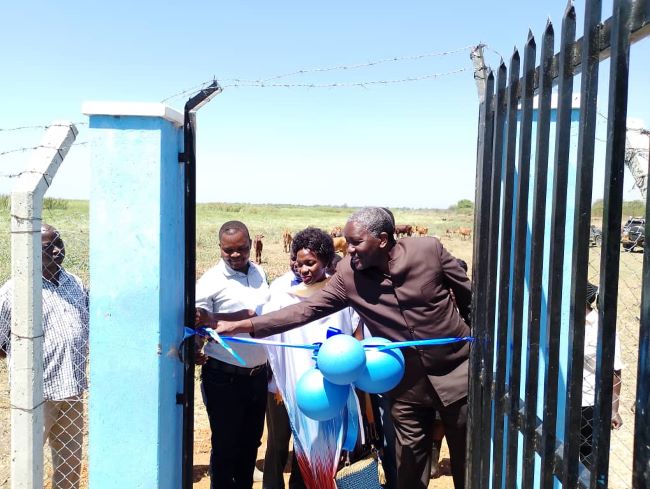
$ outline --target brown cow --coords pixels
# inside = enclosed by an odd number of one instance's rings
[[[288,229],[287,231],[286,228],[283,232],[283,248],[286,253],[290,252],[291,244],[293,239],[291,234]]]
[[[333,237],[341,237],[342,235],[342,227],[340,226],[334,226],[330,232],[330,235]]]
[[[416,224],[415,229],[416,236],[421,236],[419,237],[426,236],[428,233],[428,229],[427,227],[417,226]]]
[[[255,259],[256,263],[261,264],[262,260],[262,256],[263,244],[262,240],[264,237],[264,235],[255,235],[255,238],[253,242],[253,246],[255,253]]]
[[[405,235],[410,237],[413,233],[413,226],[409,225],[397,225],[396,223],[395,228],[395,232],[398,237],[402,237]]]
[[[457,231],[460,236],[463,240],[467,239],[471,239],[471,232],[472,232],[471,228],[461,227],[459,227]]]
[[[347,242],[345,238],[345,237],[340,236],[342,237],[333,237],[334,248],[336,252],[341,252],[345,257],[347,253]]]

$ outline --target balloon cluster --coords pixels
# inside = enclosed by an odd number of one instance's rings
[[[346,403],[351,385],[369,393],[383,393],[395,387],[400,381],[404,373],[404,357],[399,349],[379,349],[378,346],[390,344],[389,340],[376,337],[367,338],[360,342],[351,336],[342,334],[335,334],[327,339],[316,352],[316,367],[303,374],[296,384],[296,400],[299,408],[307,417],[321,421],[336,417]]]

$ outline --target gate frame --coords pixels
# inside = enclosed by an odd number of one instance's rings
[[[563,17],[560,50],[553,56],[553,27],[549,21],[543,36],[541,65],[534,69],[535,41],[530,31],[524,52],[523,75],[519,76],[519,53],[515,50],[508,71],[502,60],[496,75],[487,68],[479,85],[479,120],[477,149],[475,233],[473,278],[474,302],[472,323],[475,339],[470,358],[467,483],[469,488],[514,487],[521,476],[522,487],[533,487],[536,453],[542,456],[540,487],[553,487],[555,479],[570,487],[607,487],[612,393],[612,382],[597,382],[595,404],[593,477],[578,461],[584,334],[573,334],[584,329],[583,305],[586,297],[589,234],[599,62],[610,57],[609,97],[603,221],[604,225],[599,307],[599,323],[596,379],[612,379],[613,371],[621,211],[624,163],[630,45],[650,35],[650,0],[615,0],[613,16],[601,23],[601,0],[587,0],[583,37],[575,41],[576,12],[570,2]],[[633,472],[634,488],[650,485],[650,329],[650,246],[646,243],[644,256]],[[546,217],[546,181],[549,150],[551,91],[556,84],[559,96],[556,129],[550,238],[556,248],[551,254],[545,327],[550,361],[546,361],[543,422],[537,418],[537,378],[542,312],[543,259]],[[565,226],[573,76],[581,74],[580,107],[574,219],[571,227]],[[557,437],[559,342],[563,287],[570,287],[567,382],[565,419],[563,437]],[[530,270],[528,277],[524,277],[525,245],[527,241],[528,175],[531,153],[532,96],[538,95],[537,139]],[[527,348],[531,353],[525,374],[526,400],[520,399],[520,369],[512,368],[514,359],[521,358],[524,280],[530,284]],[[564,237],[574,244],[570,265],[564,263]],[[517,111],[521,114],[518,163],[516,167]],[[519,465],[518,438],[523,435],[523,454]],[[512,206],[516,171],[518,187],[516,206]],[[511,256],[513,217],[514,225],[515,258]],[[570,270],[569,284],[565,284],[565,270]],[[650,204],[646,203],[646,214],[650,219]]]

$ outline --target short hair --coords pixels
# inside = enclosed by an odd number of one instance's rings
[[[355,212],[348,218],[348,222],[352,222],[357,223],[364,227],[373,237],[379,237],[382,232],[388,233],[389,238],[392,238],[395,232],[395,227],[392,215],[387,209],[379,207],[366,207]]]
[[[393,214],[391,210],[390,212],[390,209],[386,207],[381,207],[381,209],[385,211],[388,215],[389,214],[391,220],[393,224],[394,227],[395,225],[395,219]]]
[[[327,233],[321,229],[313,227],[308,227],[295,234],[291,246],[292,254],[297,256],[297,252],[302,249],[308,249],[314,253],[319,259],[327,265],[331,263],[334,257],[335,253],[332,237]]]
[[[220,229],[218,235],[220,241],[224,233],[225,234],[232,234],[237,231],[243,232],[247,237],[250,241],[250,234],[248,229],[245,224],[240,221],[232,220],[234,221],[229,221],[223,224]]]

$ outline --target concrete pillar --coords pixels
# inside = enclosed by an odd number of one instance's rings
[[[81,110],[88,115],[91,138],[90,261],[91,320],[90,329],[89,467],[90,487],[94,489],[113,488],[179,488],[181,484],[181,457],[182,409],[176,402],[176,394],[182,391],[183,368],[177,357],[177,348],[182,338],[184,293],[184,176],[183,165],[178,162],[178,154],[182,149],[183,115],[161,104],[87,102]]]

